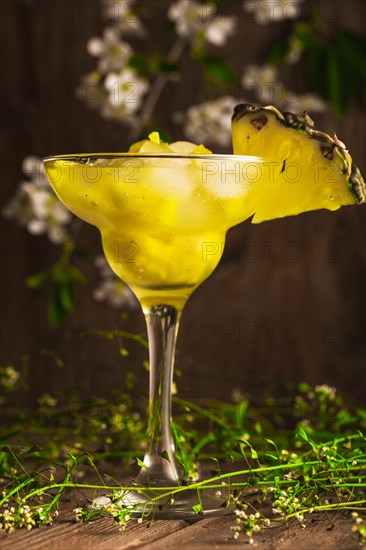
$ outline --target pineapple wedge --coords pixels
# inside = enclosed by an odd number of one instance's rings
[[[249,104],[240,104],[235,107],[232,119],[232,134],[234,154],[262,156],[273,161],[275,165],[281,164],[281,175],[271,183],[266,194],[258,204],[252,222],[256,223],[319,209],[336,210],[345,205],[365,203],[366,193],[365,183],[358,168],[353,164],[352,159],[346,147],[338,138],[316,130],[314,123],[308,114],[298,115],[288,112],[282,113],[273,106],[259,107]]]

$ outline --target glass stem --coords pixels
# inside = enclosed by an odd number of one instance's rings
[[[180,314],[175,307],[167,305],[157,305],[150,308],[145,314],[147,324],[149,344],[150,372],[149,409],[147,450],[144,459],[144,466],[136,480],[140,483],[155,485],[178,484],[180,476],[179,469],[176,462],[174,443],[172,435],[172,427],[171,404],[174,354]]]

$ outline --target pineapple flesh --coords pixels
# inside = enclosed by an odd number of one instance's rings
[[[365,183],[358,168],[353,164],[352,159],[346,147],[338,138],[316,130],[314,123],[308,114],[298,115],[288,112],[282,113],[273,106],[259,107],[249,104],[240,104],[235,107],[232,119],[232,133],[234,154],[259,156],[266,158],[277,166],[281,163],[281,175],[274,178],[258,205],[252,222],[255,223],[320,209],[336,210],[345,205],[365,203],[366,193]]]

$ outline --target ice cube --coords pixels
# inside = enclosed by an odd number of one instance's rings
[[[190,154],[196,146],[194,143],[186,141],[178,141],[171,143],[169,146],[172,152],[179,154]]]
[[[217,198],[226,199],[243,197],[257,184],[263,179],[263,167],[260,162],[254,160],[246,161],[226,158],[224,159],[210,159],[202,161],[202,183],[208,191]]]

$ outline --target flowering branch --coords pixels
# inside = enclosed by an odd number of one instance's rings
[[[146,123],[150,118],[164,88],[169,79],[168,74],[160,73],[156,78],[144,103],[141,113],[135,120],[131,128],[128,138],[129,143],[134,142],[140,135]],[[167,61],[171,63],[176,63],[182,55],[187,44],[186,40],[182,38],[178,38],[178,39],[173,46],[167,57]]]

